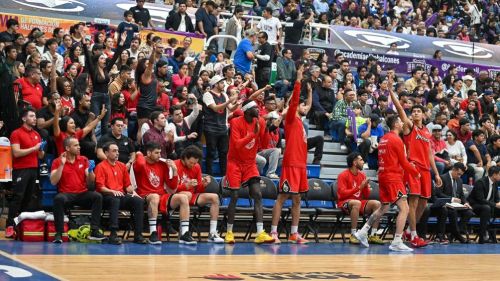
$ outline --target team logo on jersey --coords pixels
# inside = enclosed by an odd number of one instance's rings
[[[253,148],[256,142],[255,139],[252,139],[246,146],[245,144],[245,148],[249,150]]]
[[[148,179],[152,186],[155,186],[153,187],[158,188],[160,184],[160,180],[159,176],[158,176],[153,172],[155,171],[150,170],[148,175]]]
[[[76,0],[50,0],[52,1],[46,0],[11,0],[21,5],[22,5],[38,9],[59,12],[82,12],[86,4]]]
[[[417,134],[416,136],[416,140],[421,140],[425,142],[428,142],[429,144],[430,140],[428,138],[420,134]]]
[[[291,189],[289,184],[287,180],[285,180],[284,182],[283,180],[282,187],[282,191],[286,193],[289,192],[290,192]]]

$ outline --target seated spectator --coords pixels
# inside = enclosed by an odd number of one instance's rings
[[[470,120],[465,117],[459,121],[459,129],[454,131],[457,135],[457,139],[463,143],[464,144],[466,144],[472,137],[472,132],[470,124]]]
[[[385,134],[382,126],[380,123],[380,117],[375,114],[371,114],[369,118],[367,118],[365,123],[359,126],[358,131],[358,136],[363,140],[358,146],[359,151],[365,162],[365,169],[368,165],[368,156],[370,155],[376,158],[378,153],[378,143],[383,135]],[[375,166],[370,168],[376,169],[379,167]]]
[[[479,128],[479,110],[478,112],[477,105],[480,104],[476,101],[469,101],[467,105],[467,107],[465,111],[465,118],[467,118],[469,120],[470,124],[470,128],[471,130],[475,130]]]
[[[111,126],[111,130],[106,134],[101,137],[97,145],[97,158],[101,161],[108,159],[104,150],[104,145],[108,143],[112,143],[117,145],[119,154],[118,156],[118,160],[126,165],[127,170],[129,170],[131,165],[135,160],[136,153],[133,141],[122,133],[125,125],[123,118],[115,118],[110,121]]]
[[[336,95],[332,88],[332,78],[329,76],[324,76],[321,87],[316,88],[313,92],[313,105],[314,121],[320,130],[326,127],[331,116],[336,102]]]
[[[22,87],[22,94],[23,100],[29,103],[34,109],[39,110],[42,108],[42,104],[43,88],[40,83],[41,77],[41,72],[39,67],[30,66],[28,65],[25,69],[25,74],[23,78],[16,80],[18,84]]]
[[[486,115],[482,115],[484,116],[480,119],[479,120],[479,127],[478,129],[482,131],[485,135],[486,142],[489,143],[490,143],[490,138],[493,136],[499,134],[495,131],[495,127],[490,118],[490,116]]]
[[[177,167],[172,160],[161,161],[161,147],[158,143],[150,142],[145,145],[146,157],[140,152],[137,153],[136,160],[133,165],[133,170],[135,175],[138,195],[145,199],[147,206],[150,237],[148,243],[156,245],[161,244],[161,237],[158,237],[158,233],[156,228],[158,212],[160,211],[163,215],[169,214],[170,210],[175,210],[179,208],[180,232],[179,243],[191,245],[196,243],[189,231],[189,198],[184,194],[174,194],[178,186],[179,177],[177,173]]]
[[[488,170],[488,175],[476,181],[472,190],[468,198],[470,204],[475,214],[480,217],[480,223],[479,242],[480,244],[487,243],[496,243],[496,236],[487,232],[487,228],[493,214],[496,217],[500,215],[500,199],[497,190],[498,183],[500,180],[500,167],[494,166]]]
[[[354,235],[357,231],[358,222],[359,216],[369,215],[381,207],[381,203],[376,200],[369,200],[371,188],[369,182],[369,180],[363,172],[364,161],[360,153],[354,152],[347,156],[347,161],[348,169],[339,174],[337,180],[338,204],[345,213],[349,214],[351,221],[351,234],[349,242],[353,244],[360,244],[359,240]],[[374,221],[372,225],[371,232],[368,241],[374,244],[383,244],[383,242],[377,234],[379,223],[379,221]]]
[[[491,164],[493,165],[491,166],[500,166],[500,135],[494,135],[490,138],[490,142],[487,146],[488,153],[489,153],[492,160]]]
[[[218,243],[224,243],[224,239],[219,236],[217,232],[217,224],[219,213],[219,196],[215,193],[205,193],[205,189],[211,182],[211,177],[209,176],[202,177],[201,168],[199,162],[202,158],[202,152],[197,146],[189,146],[184,149],[180,155],[180,159],[174,161],[177,168],[180,181],[178,185],[177,194],[183,194],[187,196],[189,201],[189,205],[201,207],[209,206],[210,210],[210,227],[207,242]]]
[[[460,129],[460,120],[462,120],[465,116],[465,111],[461,109],[454,109],[450,119],[447,124],[449,130],[458,131],[456,130]]]
[[[279,179],[279,177],[276,173],[281,153],[281,149],[277,147],[279,143],[280,139],[280,134],[279,129],[282,119],[276,111],[272,111],[264,117],[266,120],[266,128],[263,134],[259,144],[259,150],[257,154],[257,163],[259,172],[263,175],[263,171],[266,164],[268,164],[268,168],[266,172],[266,176],[271,179]]]
[[[188,99],[192,102],[193,108],[189,115],[185,116],[180,108],[176,106],[171,107],[172,122],[169,123],[170,131],[174,132],[174,139],[175,151],[177,156],[181,155],[181,153],[187,146],[194,145],[201,146],[197,132],[193,130],[193,123],[197,120],[200,113],[200,107],[194,95],[189,93]]]
[[[95,171],[96,190],[102,194],[102,199],[104,208],[109,210],[110,214],[110,229],[111,231],[108,242],[112,244],[118,245],[122,243],[121,239],[118,237],[117,232],[119,229],[118,218],[119,210],[125,209],[131,211],[134,217],[134,243],[141,244],[148,244],[142,235],[143,226],[144,206],[143,207],[144,200],[136,193],[131,184],[128,169],[125,164],[118,160],[119,156],[119,148],[116,143],[108,142],[103,145],[102,150],[106,158],[96,166]]]
[[[76,205],[86,207],[92,209],[91,222],[91,232],[88,239],[100,241],[105,238],[100,229],[100,225],[102,205],[102,196],[98,192],[90,191],[87,187],[89,184],[94,182],[95,178],[93,171],[95,163],[80,155],[80,147],[78,139],[72,136],[67,136],[62,144],[64,151],[52,164],[50,179],[51,184],[57,185],[58,193],[54,198],[54,219],[56,232],[53,243],[62,243],[62,237],[64,229],[64,214],[66,209]]]
[[[74,121],[77,130],[85,128],[95,117],[90,111],[90,104],[91,98],[89,94],[84,94],[78,101],[77,108],[69,115]],[[92,131],[81,139],[80,138],[81,154],[89,159],[96,159],[96,155],[95,152],[96,148],[95,133],[93,129]]]
[[[447,147],[445,141],[441,137],[441,132],[442,130],[441,125],[435,124],[431,130],[432,136],[430,139],[431,148],[433,153],[436,166],[438,170],[439,174],[444,174],[443,173],[451,168],[452,164],[448,154]]]
[[[457,136],[455,132],[451,130],[449,130],[446,134],[446,150],[450,159],[450,160],[453,165],[456,163],[461,163],[465,165],[467,165],[467,155],[464,144],[460,141],[457,138]]]
[[[161,158],[167,159],[170,154],[174,151],[174,133],[170,130],[165,133],[165,129],[167,126],[167,120],[164,114],[158,111],[154,111],[156,112],[151,113],[150,119],[151,125],[147,131],[143,134],[142,141],[143,145],[146,145],[150,143],[155,143],[159,145],[161,149]]]
[[[176,73],[172,76],[172,84],[171,91],[176,93],[176,89],[179,87],[186,87],[190,84],[191,80],[191,76],[188,75],[188,65],[186,64],[182,64],[179,68],[178,72]]]
[[[330,129],[330,133],[333,137],[336,132],[338,139],[341,143],[341,149],[345,151],[347,148],[345,142],[345,126],[347,119],[347,108],[352,108],[353,104],[354,106],[356,96],[354,91],[350,89],[346,89],[343,99],[337,101],[334,108],[332,113],[332,117],[329,125]]]
[[[491,158],[484,143],[484,133],[479,130],[475,130],[472,134],[472,140],[467,141],[465,144],[467,155],[468,163],[468,169],[472,169],[474,172],[474,180],[480,180],[484,175],[485,171],[487,171],[491,164]]]

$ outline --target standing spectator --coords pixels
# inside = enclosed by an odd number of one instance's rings
[[[282,28],[281,23],[277,17],[273,17],[273,12],[270,7],[266,7],[263,12],[263,19],[261,19],[257,25],[257,28],[259,31],[267,33],[268,37],[268,41],[271,45],[275,46],[279,43],[278,40],[282,38]]]
[[[200,145],[198,138],[198,133],[193,130],[193,125],[198,118],[200,111],[198,103],[196,97],[192,94],[188,94],[188,101],[193,104],[193,108],[190,114],[184,117],[182,109],[178,106],[172,106],[170,109],[172,117],[172,121],[169,125],[174,133],[175,149],[176,155],[179,156],[183,150],[185,148],[191,145]]]
[[[273,47],[269,44],[268,39],[268,34],[264,32],[259,32],[258,37],[259,48],[255,54],[257,61],[257,66],[255,70],[256,74],[256,81],[259,88],[262,88],[269,84],[269,81],[271,73],[271,66],[273,61],[274,53]]]
[[[145,145],[149,143],[155,143],[159,145],[161,149],[161,157],[165,159],[170,158],[168,157],[174,150],[174,145],[173,143],[174,139],[174,135],[172,131],[165,132],[165,129],[167,125],[167,121],[165,115],[159,111],[154,111],[150,117],[150,121],[152,125],[144,134],[141,142]]]
[[[206,40],[213,36],[218,34],[218,22],[217,17],[212,13],[217,9],[217,5],[213,0],[209,0],[196,11],[196,31],[198,31],[205,36]],[[209,48],[217,52],[218,46],[218,40],[212,40],[210,43]]]
[[[300,40],[301,40],[304,26],[308,24],[314,20],[314,13],[305,14],[303,18],[300,18],[300,13],[296,10],[292,10],[289,15],[290,17],[290,21],[294,24],[285,27],[285,34],[284,43],[299,44]]]
[[[118,41],[122,34],[125,33],[127,38],[122,46],[126,49],[131,47],[131,42],[135,36],[139,31],[139,26],[135,23],[133,22],[134,18],[134,13],[129,10],[124,12],[124,21],[119,24],[116,31],[115,37],[116,41]]]
[[[135,23],[139,25],[139,27],[143,28],[147,28],[150,24],[153,30],[155,30],[154,24],[153,23],[148,9],[144,7],[145,0],[136,0],[137,5],[132,7],[128,10],[133,13],[133,18]]]
[[[80,155],[80,147],[77,139],[71,136],[64,139],[63,146],[65,150],[52,164],[52,171],[50,177],[51,184],[57,185],[58,193],[54,198],[54,217],[56,232],[53,243],[62,243],[62,236],[64,229],[64,213],[66,208],[76,205],[90,207],[92,211],[91,220],[91,232],[88,239],[100,241],[105,238],[99,229],[100,225],[102,205],[102,196],[97,192],[88,190],[87,185],[95,181],[95,176],[93,172],[95,165],[94,161],[90,161],[85,157]]]
[[[108,243],[118,245],[122,243],[121,239],[118,237],[117,232],[119,229],[118,218],[119,210],[127,209],[131,211],[134,217],[134,243],[141,244],[145,244],[148,242],[142,237],[144,209],[144,200],[136,193],[131,184],[128,169],[123,162],[118,161],[119,153],[119,147],[114,143],[105,143],[102,149],[104,152],[106,159],[96,166],[95,171],[96,190],[102,194],[103,207],[109,210],[110,214],[110,228],[111,232],[109,238]]]
[[[233,17],[230,18],[226,24],[225,34],[234,36],[240,41],[242,40],[243,28],[242,18],[243,14],[243,8],[240,6],[236,6],[234,9]],[[226,54],[230,56],[232,52],[236,50],[237,46],[237,41],[230,39],[224,39],[224,47]]]
[[[42,56],[42,60],[47,60],[53,63],[53,65],[59,73],[63,73],[64,71],[63,66],[64,68],[64,60],[62,56],[58,53],[57,52],[58,44],[56,39],[52,38],[47,40],[45,45],[47,49],[47,53],[46,51]]]
[[[480,244],[487,243],[496,243],[496,237],[492,235],[490,238],[487,231],[487,227],[493,214],[496,218],[500,213],[500,201],[499,194],[497,190],[498,184],[500,180],[500,167],[494,166],[489,169],[487,176],[476,181],[472,190],[468,198],[469,202],[473,209],[475,214],[480,217],[480,223],[479,242]]]
[[[185,32],[194,33],[195,29],[192,23],[190,16],[186,12],[187,6],[185,0],[180,0],[178,3],[178,7],[177,12],[170,14],[167,18],[165,24],[165,29],[172,31]]]
[[[6,25],[6,30],[0,33],[0,42],[5,42],[6,46],[10,45],[14,43],[14,37],[17,32],[19,29],[19,24],[18,20],[14,18],[11,18],[7,20]]]
[[[106,144],[111,143],[116,144],[118,148],[119,155],[118,156],[118,161],[125,164],[128,171],[133,162],[135,161],[136,154],[134,144],[132,140],[122,134],[123,130],[125,126],[124,119],[120,118],[115,118],[110,121],[111,126],[111,130],[107,134],[102,136],[99,140],[97,147],[97,157],[100,161],[104,161],[107,159],[107,155],[103,149]]]
[[[26,209],[35,198],[39,199],[41,194],[36,183],[38,179],[38,159],[42,159],[44,155],[43,150],[46,142],[42,143],[42,139],[36,130],[36,115],[34,110],[27,108],[21,115],[23,123],[21,127],[13,131],[10,138],[12,149],[13,162],[12,183],[12,197],[9,201],[9,209],[7,221],[7,227],[5,233],[5,238],[12,238],[15,236],[14,223],[14,219],[21,211],[38,211]],[[41,202],[35,202],[34,206],[39,206]]]
[[[234,63],[236,71],[244,75],[251,72],[251,64],[255,56],[253,48],[254,43],[256,38],[256,34],[254,30],[250,29],[245,31],[245,37],[238,45],[235,54],[234,59]]]
[[[128,49],[130,56],[130,58],[134,58],[137,59],[139,51],[139,47],[141,43],[141,39],[138,37],[133,37],[130,43],[130,48]]]
[[[229,140],[227,122],[228,114],[237,108],[237,95],[232,96],[229,98],[224,91],[224,78],[216,74],[210,81],[211,90],[207,92],[203,95],[203,102],[205,106],[204,111],[204,131],[206,142],[207,151],[206,160],[206,169],[205,173],[212,175],[213,173],[212,167],[215,151],[218,151],[220,169],[222,174],[226,174],[226,165]]]
[[[287,93],[293,89],[293,82],[296,76],[296,68],[295,63],[292,58],[293,54],[290,49],[284,49],[282,52],[282,56],[279,56],[276,61],[277,67],[277,80],[275,83],[276,95],[281,98],[285,97]]]
[[[280,17],[280,14],[283,9],[283,7],[282,3],[278,0],[271,0],[267,3],[266,7],[267,7],[271,8],[272,12],[272,16],[278,18]]]
[[[91,98],[88,94],[84,94],[79,100],[77,109],[72,112],[70,116],[74,121],[75,125],[75,129],[84,129],[90,122],[94,121],[95,117],[90,111],[90,102]],[[85,156],[90,159],[95,159],[96,157],[95,151],[96,147],[96,141],[95,132],[91,130],[87,135],[80,139],[81,155]]]

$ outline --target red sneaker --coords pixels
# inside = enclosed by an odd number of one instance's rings
[[[411,233],[408,231],[404,231],[403,234],[403,240],[405,241],[409,241],[413,240],[411,238]]]
[[[427,242],[423,239],[417,236],[416,235],[412,241],[411,239],[411,243],[412,247],[417,248],[419,248],[424,247],[428,245],[428,242]]]
[[[8,226],[5,231],[5,238],[9,238],[13,239],[15,238],[15,234],[16,234],[13,226]]]

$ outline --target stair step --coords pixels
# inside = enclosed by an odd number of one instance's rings
[[[341,163],[346,164],[346,155],[330,154],[323,154],[322,161],[323,164],[330,163],[330,162]],[[309,152],[308,155],[308,162],[313,160],[314,154],[314,153]]]
[[[324,136],[324,131],[316,130],[309,130],[308,135],[308,137],[320,136]]]

